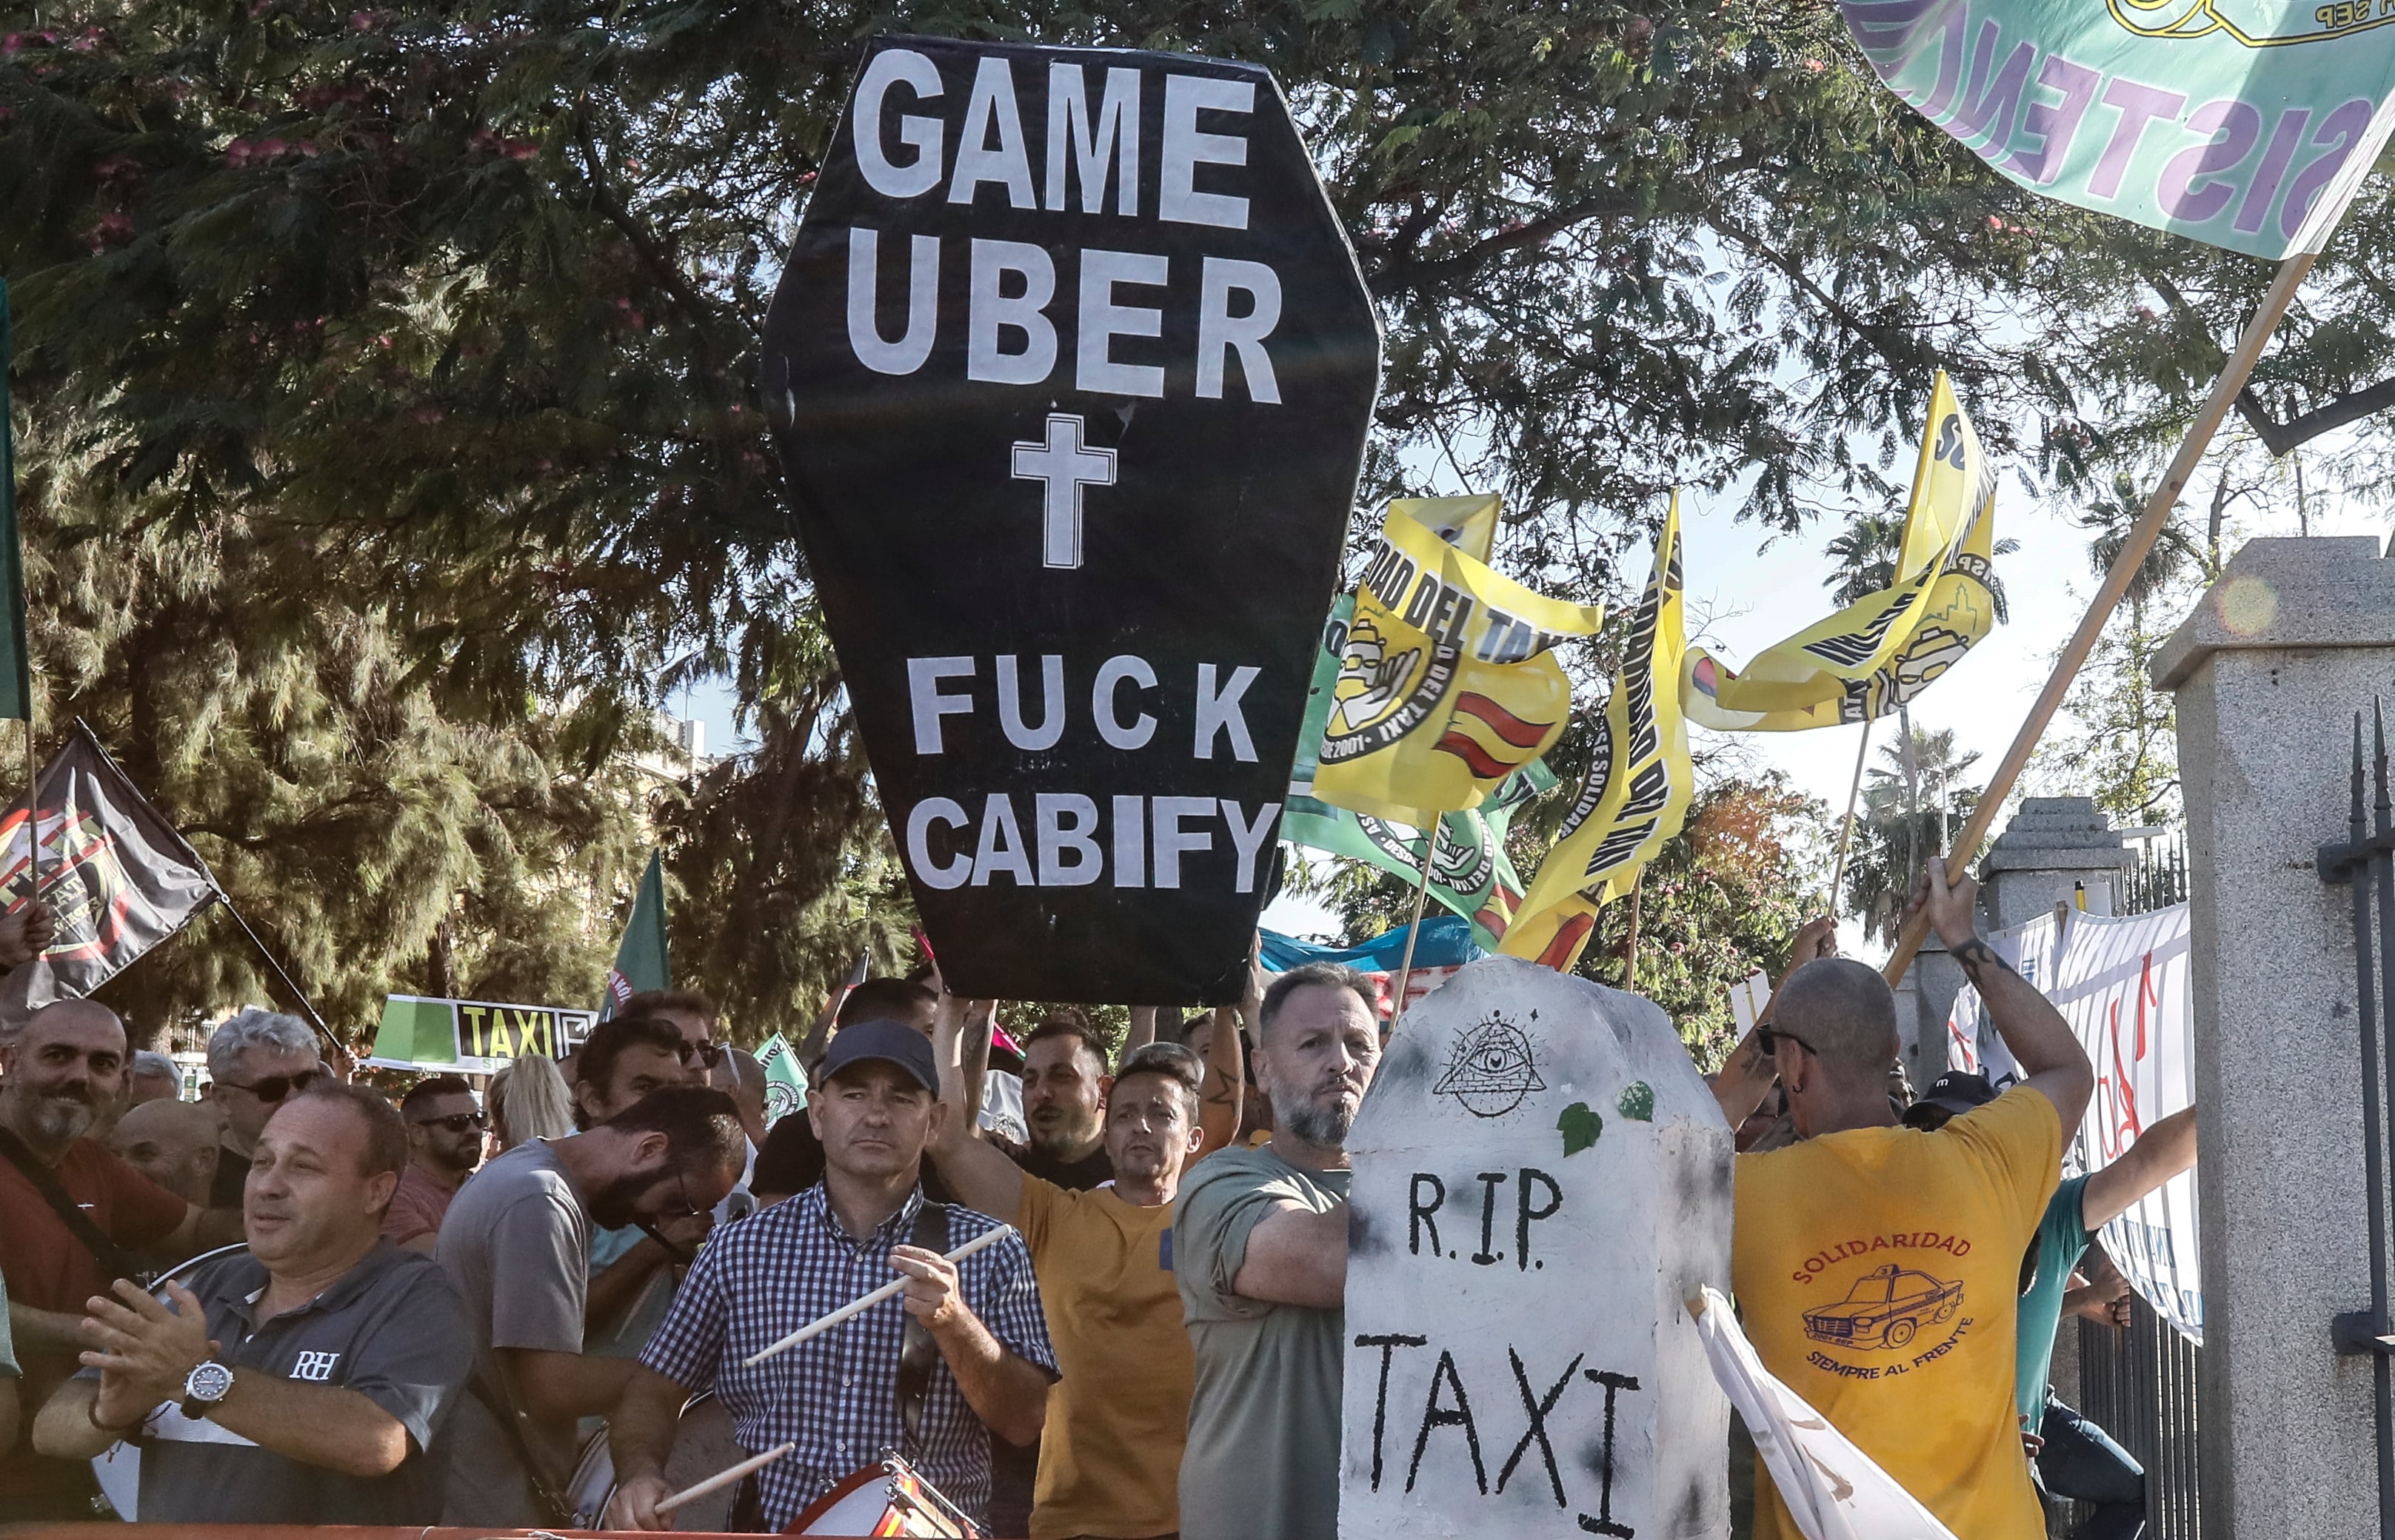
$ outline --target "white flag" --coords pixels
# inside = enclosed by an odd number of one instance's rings
[[[1750,1431],[1758,1454],[1806,1540],[1957,1540],[1952,1532],[1831,1425],[1826,1418],[1765,1369],[1742,1333],[1725,1296],[1708,1286],[1690,1305],[1714,1375]]]

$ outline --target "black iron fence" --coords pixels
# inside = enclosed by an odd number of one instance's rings
[[[2389,1220],[2388,1213],[2388,1109],[2395,1104],[2395,806],[2391,806],[2384,713],[2373,703],[2374,753],[2365,763],[2362,716],[2356,712],[2346,841],[2322,844],[2316,852],[2315,866],[2323,881],[2349,888],[2356,967],[2356,999],[2363,1112],[2362,1143],[2366,1192],[2371,1296],[2368,1310],[2339,1314],[2329,1325],[2337,1353],[2373,1358],[2379,1530],[2383,1540],[2395,1540],[2395,1377],[2391,1377]]]
[[[2188,901],[2189,894],[2187,860],[2183,836],[2173,835],[2145,841],[2137,863],[2124,871],[2118,914],[2128,915],[2148,913]]]
[[[2147,1540],[2196,1540],[2200,1536],[2198,1438],[2198,1368],[2201,1352],[2133,1294],[2130,1324],[2120,1329],[2084,1321],[2078,1327],[2079,1411],[2108,1431],[2145,1469],[2148,1515]],[[2150,912],[2188,900],[2188,866],[2183,840],[2175,836],[2147,840],[2137,862],[2122,873],[2118,908],[2124,915]],[[2085,1505],[2073,1505],[2072,1527],[2089,1516]]]

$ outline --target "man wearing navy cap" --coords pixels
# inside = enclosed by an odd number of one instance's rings
[[[834,1039],[809,1091],[807,1116],[826,1152],[823,1179],[792,1198],[724,1229],[703,1253],[645,1349],[611,1427],[619,1485],[607,1527],[668,1529],[671,1517],[656,1513],[680,1409],[690,1393],[711,1387],[734,1418],[740,1443],[760,1451],[795,1441],[796,1450],[763,1469],[758,1488],[763,1528],[776,1533],[845,1478],[894,1452],[905,1455],[941,1494],[980,1521],[989,1500],[991,1436],[1024,1445],[1038,1437],[1056,1369],[1027,1249],[1012,1233],[958,1263],[945,1256],[1000,1224],[972,1210],[926,1203],[920,1187],[922,1155],[944,1118],[932,1045],[918,1029],[886,1019],[845,1026]],[[904,1294],[750,1368],[742,1362],[785,1336],[889,1282],[894,1273],[906,1279]]]

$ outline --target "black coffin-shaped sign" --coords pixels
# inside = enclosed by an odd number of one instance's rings
[[[1235,999],[1264,890],[1322,616],[1332,596],[1380,365],[1379,327],[1351,252],[1275,80],[1258,66],[1158,53],[884,38],[873,42],[806,210],[768,322],[763,390],[800,501],[803,541],[891,825],[949,988],[1012,999],[1189,1005]]]

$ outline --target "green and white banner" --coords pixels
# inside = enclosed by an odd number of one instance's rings
[[[2395,126],[2395,3],[2378,0],[1841,0],[1840,10],[1869,63],[1899,96],[2016,182],[2043,195],[2269,259],[2320,249]]]
[[[516,1058],[536,1054],[560,1059],[584,1040],[598,1019],[596,1012],[582,1008],[445,999],[396,994],[389,996],[367,1064],[398,1069],[444,1070],[492,1074]]]

